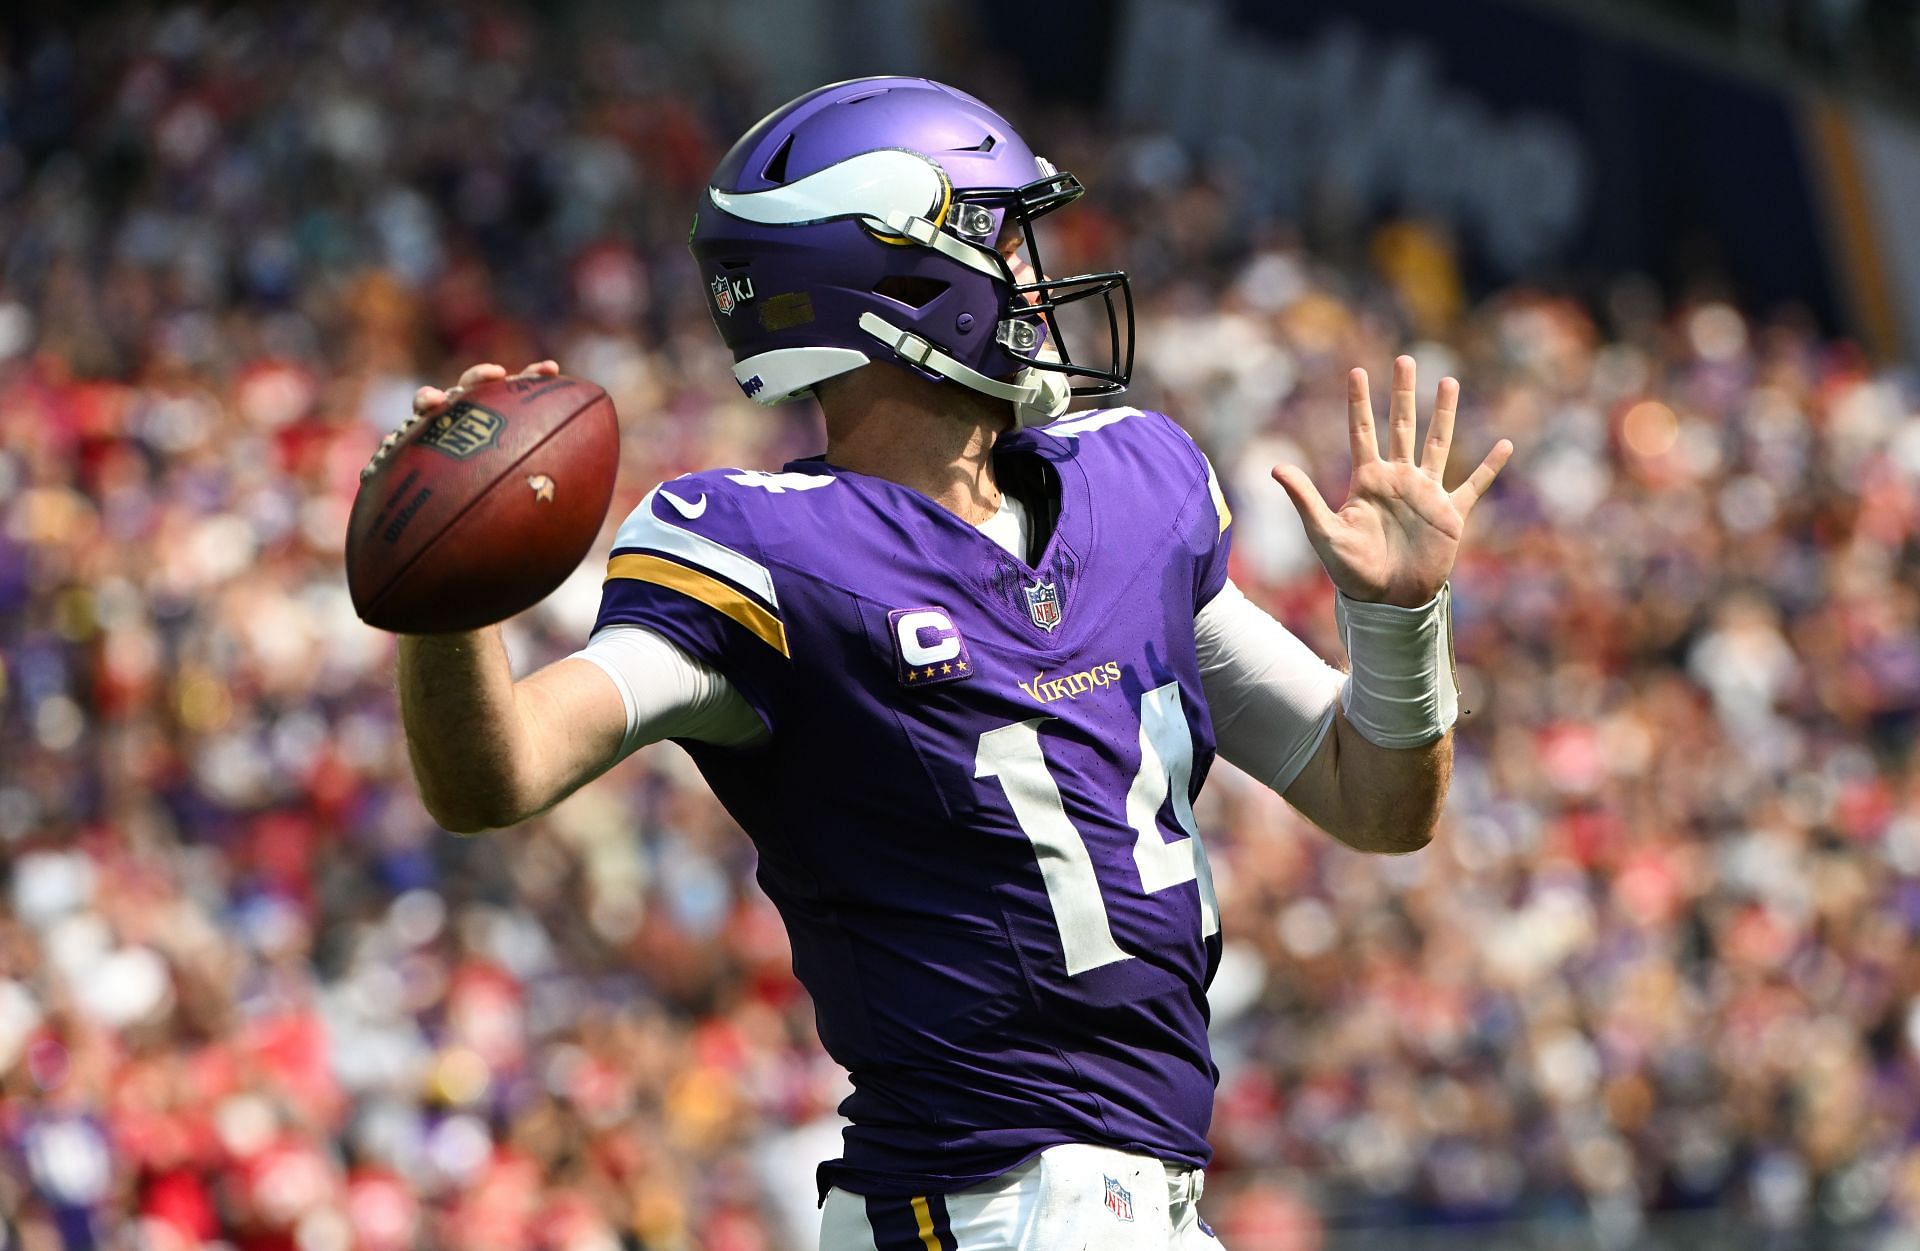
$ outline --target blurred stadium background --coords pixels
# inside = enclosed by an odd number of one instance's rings
[[[626,430],[617,516],[660,477],[719,463],[769,467],[818,444],[810,412],[758,413],[733,387],[681,240],[694,197],[721,150],[766,108],[817,82],[874,71],[935,73],[994,101],[1093,190],[1059,225],[1056,265],[1131,269],[1143,308],[1135,401],[1177,413],[1221,464],[1238,517],[1237,579],[1325,651],[1331,648],[1329,589],[1265,468],[1286,456],[1342,480],[1342,371],[1402,349],[1464,378],[1469,448],[1506,433],[1520,444],[1458,574],[1464,721],[1451,810],[1432,849],[1398,861],[1347,854],[1223,765],[1200,806],[1231,940],[1214,996],[1221,1083],[1207,1211],[1232,1251],[1920,1248],[1920,543],[1920,11],[1908,0],[1058,1],[838,0],[143,6],[14,2],[0,19],[0,1248],[772,1250],[813,1246],[812,1163],[834,1151],[842,1076],[821,1054],[748,848],[675,747],[654,748],[523,830],[465,841],[434,829],[411,790],[391,692],[389,640],[354,621],[339,572],[356,471],[420,382],[550,355],[614,393]],[[526,666],[578,646],[598,595],[596,564],[508,632]]]

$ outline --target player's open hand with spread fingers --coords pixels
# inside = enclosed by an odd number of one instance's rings
[[[1272,471],[1302,517],[1309,539],[1336,587],[1351,599],[1415,608],[1432,600],[1446,582],[1454,565],[1468,515],[1512,455],[1513,443],[1502,438],[1462,484],[1448,492],[1441,481],[1449,456],[1459,395],[1458,381],[1450,377],[1441,380],[1427,437],[1416,463],[1416,373],[1413,358],[1404,355],[1395,360],[1385,458],[1379,451],[1366,371],[1357,367],[1348,375],[1349,425],[1353,467],[1347,498],[1338,510],[1331,510],[1303,468],[1283,464]]]

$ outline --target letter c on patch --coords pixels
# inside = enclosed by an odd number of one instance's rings
[[[924,666],[953,660],[960,655],[962,646],[959,632],[945,613],[932,609],[921,609],[898,615],[894,624],[896,639],[902,657],[908,665]]]

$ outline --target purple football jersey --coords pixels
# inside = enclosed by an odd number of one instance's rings
[[[797,974],[812,995],[825,1047],[852,1075],[844,1158],[822,1166],[822,1184],[880,1196],[949,1191],[990,1179],[1050,1145],[1075,1141],[1138,1150],[1178,1164],[1204,1165],[1215,1074],[1208,1051],[1205,991],[1219,956],[1218,912],[1191,808],[1215,749],[1195,657],[1194,614],[1225,581],[1229,515],[1203,455],[1166,416],[1111,408],[1002,438],[995,452],[1005,475],[1022,466],[1058,483],[1058,523],[1034,566],[912,489],[810,459],[777,474],[721,469],[660,485],[620,527],[598,622],[642,624],[725,673],[769,727],[768,744],[747,750],[684,744],[759,853],[759,880],[789,926]]]

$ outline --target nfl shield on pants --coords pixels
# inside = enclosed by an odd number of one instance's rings
[[[1059,1248],[1099,1248],[1103,1251],[1221,1251],[1221,1245],[1197,1214],[1198,1178],[1183,1169],[1173,1172],[1156,1159],[1101,1147],[1071,1144],[1054,1147],[990,1183],[956,1193],[896,1197],[862,1196],[834,1188],[824,1205],[820,1251],[1054,1251]]]

